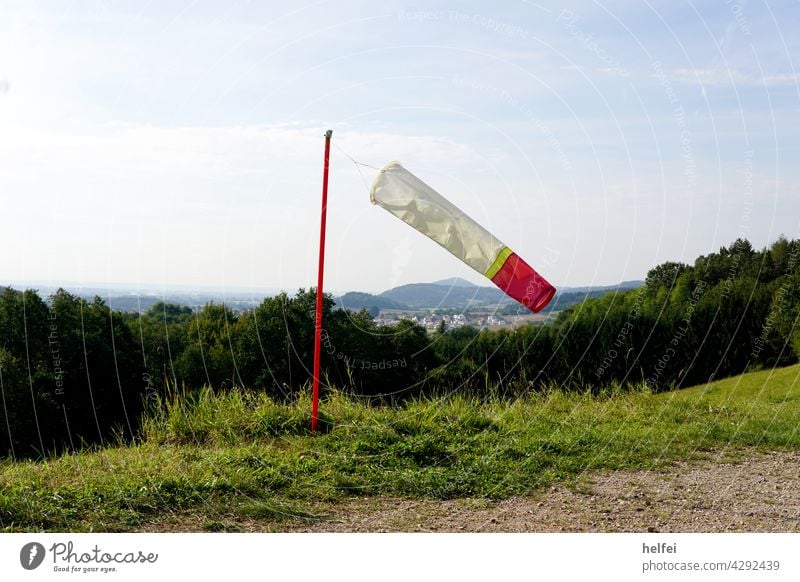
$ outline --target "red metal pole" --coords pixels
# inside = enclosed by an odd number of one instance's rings
[[[316,432],[318,417],[319,385],[321,358],[321,341],[322,323],[324,263],[328,183],[330,143],[332,135],[332,130],[327,130],[325,134],[325,142],[323,178],[320,233],[318,279],[316,301],[315,328],[314,363],[312,398],[311,431]]]

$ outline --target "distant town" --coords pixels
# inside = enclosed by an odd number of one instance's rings
[[[378,325],[392,325],[401,320],[410,320],[422,326],[430,332],[441,330],[449,330],[468,326],[480,329],[486,328],[490,329],[511,328],[534,323],[544,324],[551,318],[552,314],[519,314],[501,315],[484,310],[474,310],[468,309],[461,313],[442,314],[427,312],[415,312],[391,310],[381,311],[375,320]]]

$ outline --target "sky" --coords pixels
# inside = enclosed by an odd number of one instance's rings
[[[689,262],[745,236],[759,249],[782,235],[800,237],[800,5],[793,1],[763,3],[755,0],[553,2],[196,1],[36,2],[0,0],[0,277],[0,281],[121,285],[136,288],[200,287],[234,290],[311,287],[316,281],[324,130],[333,129],[325,290],[379,292],[401,284],[459,277],[478,283],[487,281],[436,245],[369,201],[369,186],[376,169],[395,159],[485,226],[557,286],[607,285],[644,277],[650,268],[669,259]]]

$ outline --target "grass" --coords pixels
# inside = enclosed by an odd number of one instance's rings
[[[249,520],[279,526],[290,520],[318,521],[320,502],[334,504],[345,497],[386,495],[414,498],[498,498],[527,495],[555,481],[577,484],[588,470],[664,467],[675,461],[701,458],[713,449],[800,448],[800,365],[777,370],[757,372],[675,392],[654,395],[644,390],[593,397],[554,391],[510,402],[498,400],[480,401],[457,397],[413,402],[401,408],[369,408],[337,395],[322,404],[328,421],[325,434],[308,434],[309,401],[304,397],[295,405],[280,405],[259,394],[232,392],[215,396],[207,390],[188,400],[173,398],[144,421],[144,436],[139,444],[70,454],[40,462],[0,461],[0,531],[134,531],[164,522],[171,529],[204,529],[210,531],[237,531],[238,524]]]

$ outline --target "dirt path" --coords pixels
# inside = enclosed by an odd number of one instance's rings
[[[310,521],[299,517],[277,520],[244,518],[231,514],[209,522],[209,516],[179,513],[166,516],[142,526],[142,531],[406,532],[800,532],[800,451],[760,452],[750,450],[733,453],[729,451],[714,452],[704,461],[677,464],[664,471],[628,471],[596,472],[584,476],[578,488],[570,489],[558,484],[531,497],[494,501],[479,499],[461,499],[448,501],[399,499],[383,497],[357,498],[311,509],[324,519]]]
[[[722,532],[737,531],[760,532],[800,532],[800,452],[749,453],[735,463],[721,461],[721,453],[706,462],[677,464],[664,472],[642,471],[619,471],[589,475],[577,492],[557,485],[531,498],[518,498],[495,502],[469,499],[448,501],[406,500],[387,498],[369,498],[352,500],[329,507],[329,520],[313,524],[295,523],[278,528],[284,531],[335,532],[628,532]]]

